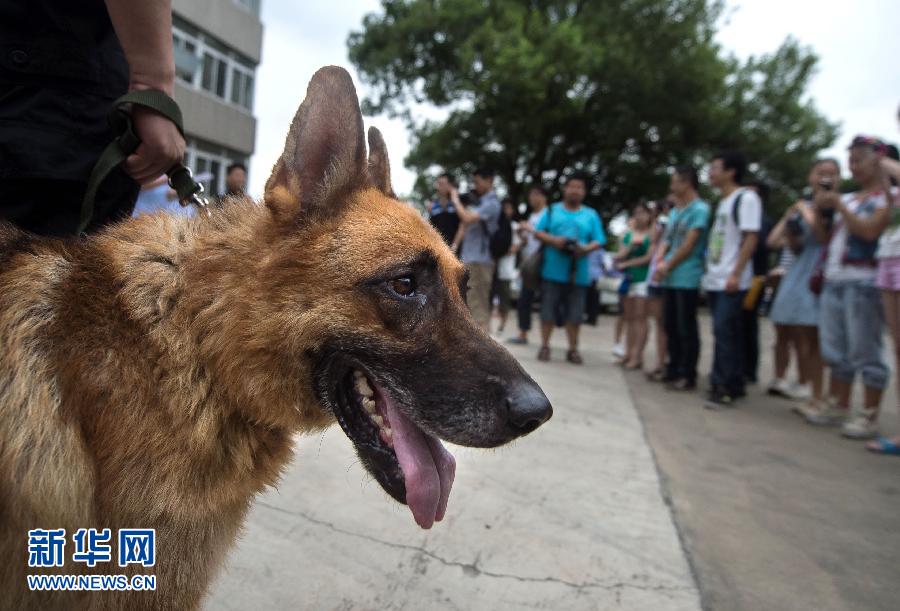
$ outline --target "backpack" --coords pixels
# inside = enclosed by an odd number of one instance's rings
[[[509,218],[501,212],[498,221],[497,231],[489,234],[489,250],[493,259],[498,259],[508,254],[512,243],[512,226]],[[488,229],[485,222],[485,229]]]
[[[770,266],[769,263],[769,252],[766,243],[772,224],[764,210],[761,213],[761,221],[756,248],[750,261],[753,268],[753,276],[766,275]],[[732,217],[735,225],[739,227],[739,212],[741,200],[745,189],[742,189],[734,203],[732,213]]]

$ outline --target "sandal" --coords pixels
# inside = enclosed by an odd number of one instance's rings
[[[874,453],[889,455],[895,455],[900,456],[900,446],[892,439],[885,437],[879,437],[879,438],[866,444],[866,449]]]
[[[579,365],[584,363],[580,355],[577,350],[569,350],[567,353],[566,358],[568,362]]]
[[[540,361],[550,361],[550,348],[546,346],[541,347],[536,358]]]
[[[658,368],[650,372],[647,372],[646,377],[648,381],[655,382],[663,382],[665,378],[665,372],[661,369]]]

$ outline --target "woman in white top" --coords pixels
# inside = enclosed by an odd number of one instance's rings
[[[516,265],[516,256],[521,248],[522,240],[518,233],[518,223],[512,220],[515,214],[515,208],[510,198],[505,198],[502,202],[502,213],[511,220],[512,240],[510,248],[507,254],[497,260],[497,282],[498,310],[500,321],[498,333],[503,332],[511,305],[511,285],[518,272]]]

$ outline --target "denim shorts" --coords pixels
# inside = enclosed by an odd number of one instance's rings
[[[575,285],[571,286],[553,281],[543,280],[541,291],[541,320],[545,322],[556,322],[557,314],[562,309],[562,317],[565,321],[579,326],[584,320],[584,315],[586,300],[587,287]]]
[[[826,281],[820,302],[819,332],[822,357],[830,367],[832,377],[843,382],[851,382],[858,372],[861,376],[864,384],[868,387],[882,389],[886,387],[889,379],[889,371],[882,354],[882,337],[884,326],[884,318],[879,288],[870,283],[849,281],[845,282]]]

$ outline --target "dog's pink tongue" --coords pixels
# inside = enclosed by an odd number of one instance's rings
[[[402,414],[386,394],[382,393],[385,411],[392,430],[392,436],[395,452],[404,475],[406,491],[406,500],[418,525],[426,530],[436,521],[440,521],[444,516],[455,473],[455,459],[436,438],[429,436]]]

